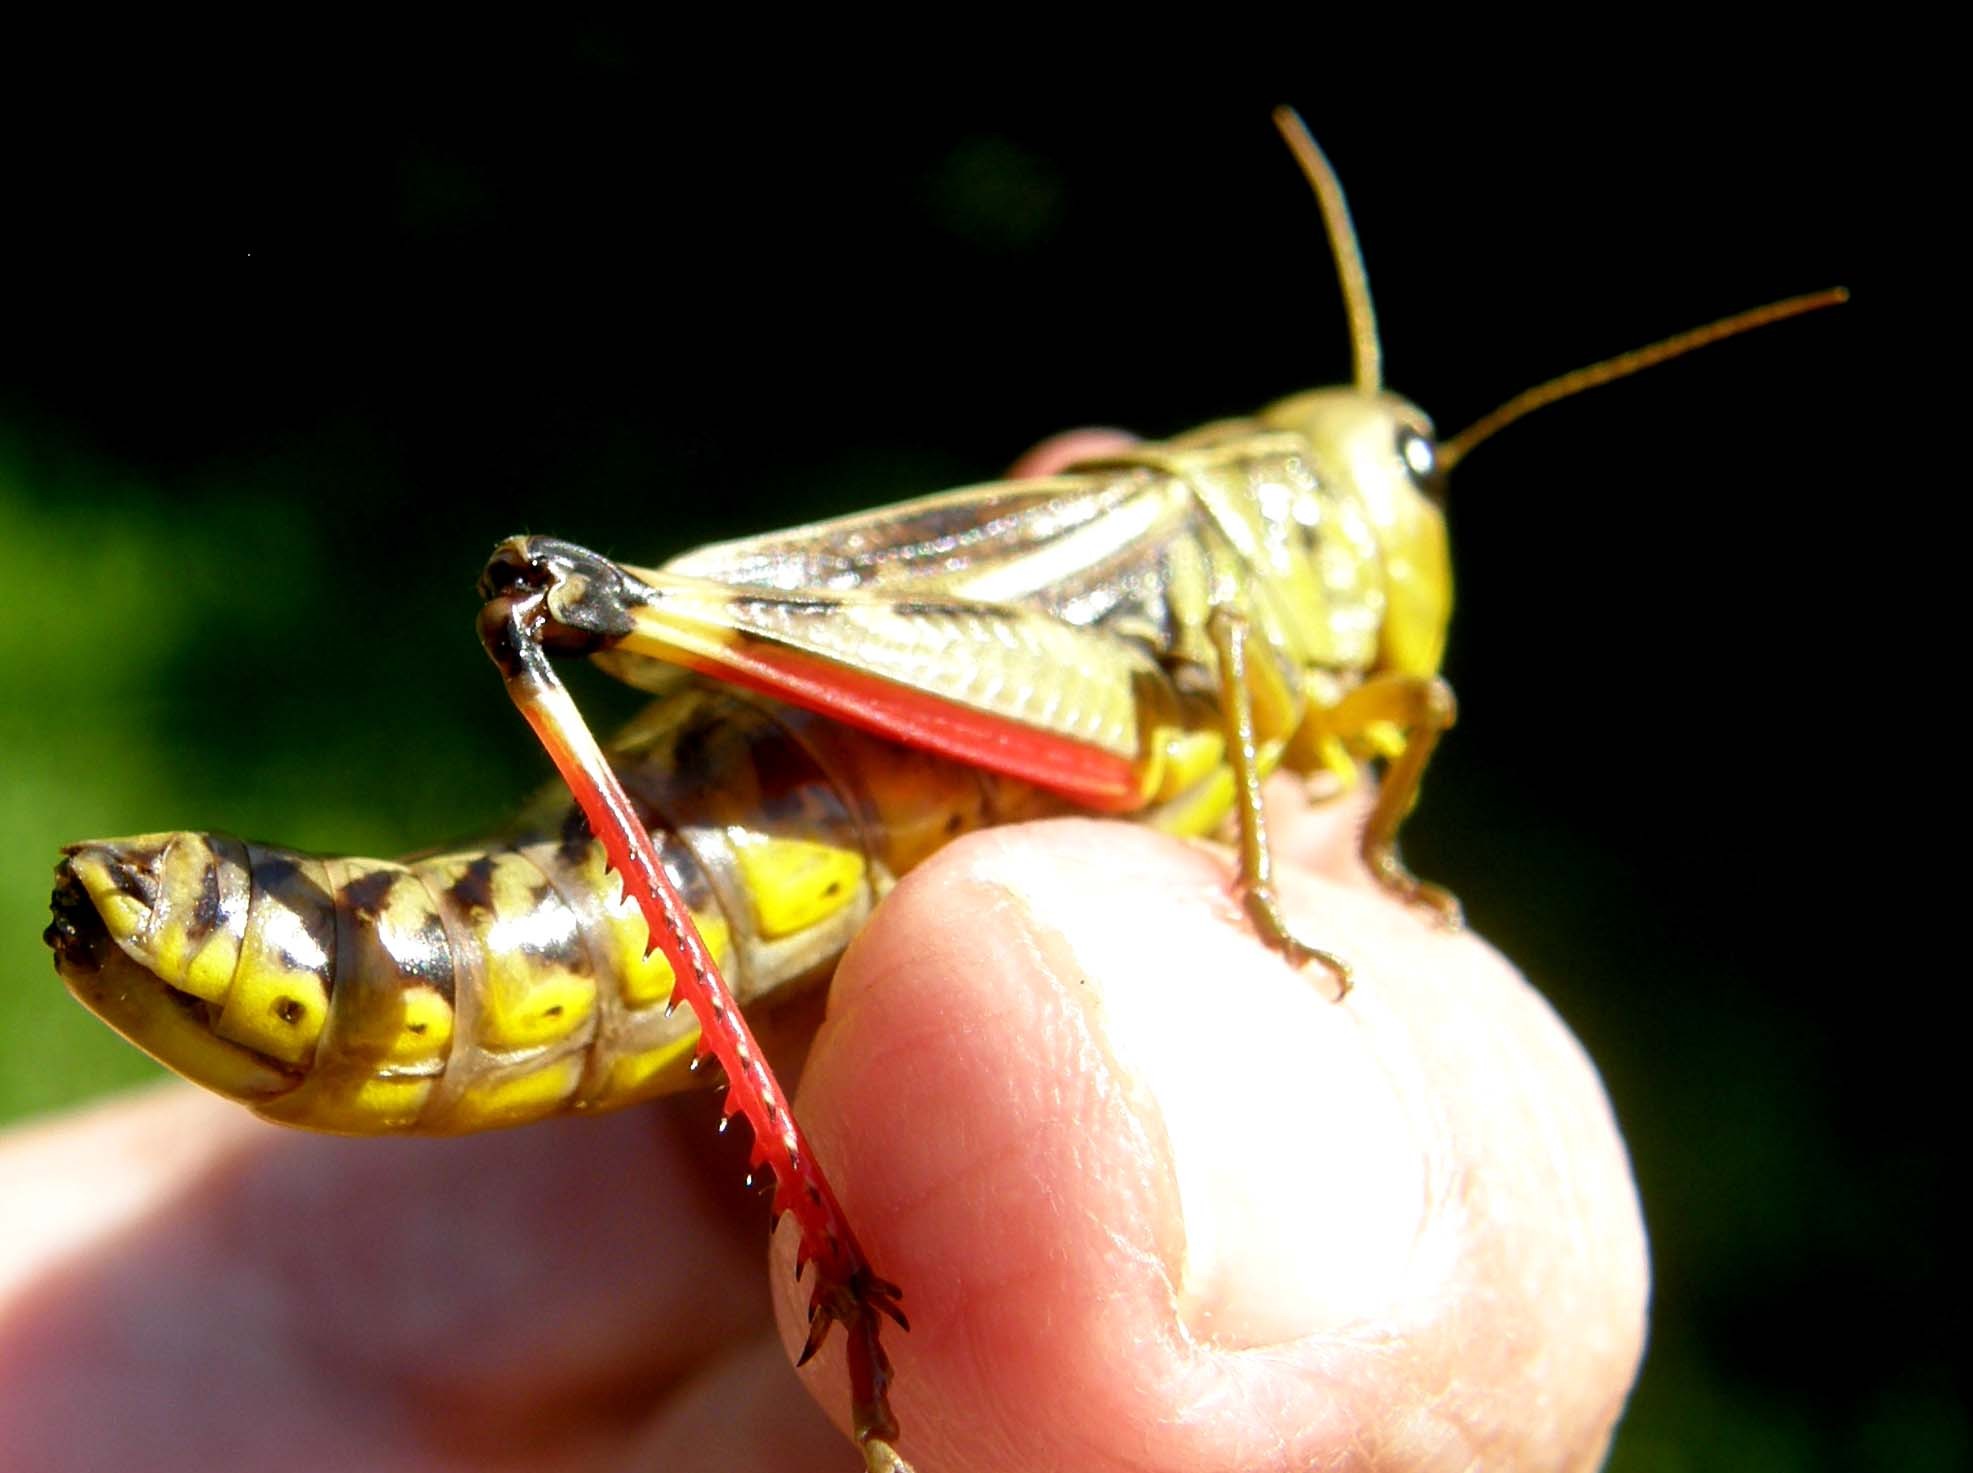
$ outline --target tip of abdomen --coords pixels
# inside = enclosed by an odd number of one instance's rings
[[[306,1071],[219,1036],[214,1030],[218,1015],[215,1005],[183,986],[191,971],[181,944],[176,965],[167,919],[164,861],[179,838],[201,843],[200,836],[148,835],[133,839],[97,841],[70,846],[57,868],[51,902],[52,919],[43,936],[54,952],[56,969],[76,999],[131,1042],[169,1068],[203,1086],[249,1105],[263,1104],[295,1088]]]

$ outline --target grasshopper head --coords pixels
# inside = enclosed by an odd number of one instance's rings
[[[1390,670],[1419,675],[1436,674],[1443,654],[1452,596],[1447,530],[1439,502],[1440,482],[1432,423],[1419,409],[1394,395],[1351,388],[1313,390],[1275,403],[1259,416],[1269,428],[1299,434],[1307,441],[1315,475],[1324,486],[1357,501],[1374,530],[1382,557],[1387,605],[1381,636],[1381,664]]]

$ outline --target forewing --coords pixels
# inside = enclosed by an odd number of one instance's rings
[[[1165,688],[1156,619],[1118,617],[1160,591],[1159,573],[1174,541],[1193,534],[1190,499],[1164,477],[1131,473],[978,487],[864,515],[702,549],[655,571],[626,569],[645,584],[632,635],[598,659],[622,677],[642,684],[637,658],[656,659],[717,675],[946,755],[1046,785],[1093,807],[1120,809],[1139,805],[1140,728],[1146,700]]]
[[[895,590],[908,586],[922,593],[973,572],[1022,564],[1044,555],[1150,493],[1154,500],[1163,487],[1158,478],[1143,473],[1118,476],[1070,476],[970,487],[850,516],[706,546],[666,563],[663,571],[732,587],[762,587],[784,593]]]

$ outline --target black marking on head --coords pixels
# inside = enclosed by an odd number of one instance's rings
[[[291,1027],[300,1022],[307,1012],[304,1005],[296,999],[289,997],[283,997],[275,1000],[271,1010],[276,1018],[284,1024]]]

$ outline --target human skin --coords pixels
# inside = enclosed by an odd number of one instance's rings
[[[888,1332],[904,1452],[923,1473],[1280,1473],[1308,1469],[1594,1468],[1601,1460],[1642,1354],[1648,1274],[1643,1229],[1625,1152],[1595,1071],[1552,1012],[1494,951],[1378,890],[1354,855],[1361,795],[1312,806],[1292,783],[1274,785],[1269,809],[1286,911],[1299,932],[1351,961],[1358,985],[1345,1001],[1321,967],[1298,971],[1254,937],[1225,851],[1113,823],[1067,820],[975,834],[934,857],[890,895],[838,971],[796,1108],[879,1270],[904,1286],[911,1333]],[[0,1141],[0,1442],[8,1466],[44,1470],[634,1470],[846,1473],[858,1460],[795,1382],[845,1417],[840,1335],[797,1376],[806,1287],[793,1282],[793,1224],[779,1230],[763,1276],[756,1202],[737,1191],[745,1140],[711,1147],[716,1106],[698,1099],[457,1141],[348,1141],[289,1132],[175,1084],[20,1130]],[[1025,471],[1090,447],[1055,441]]]

